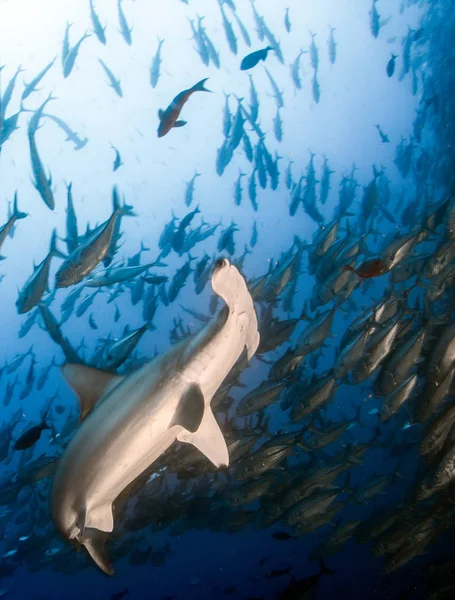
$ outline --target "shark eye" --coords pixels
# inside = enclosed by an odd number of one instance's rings
[[[226,266],[227,266],[228,262],[226,259],[222,258],[220,259],[218,259],[215,263],[215,267],[216,269],[220,269]]]

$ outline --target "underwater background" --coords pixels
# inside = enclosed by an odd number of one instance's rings
[[[454,83],[454,20],[451,1],[370,0],[168,0],[159,3],[134,0],[0,0],[0,96],[1,308],[0,597],[37,599],[204,598],[260,599],[293,598],[406,599],[455,598],[453,545],[455,457],[454,350],[455,201],[453,197]],[[230,469],[218,471],[188,445],[175,443],[121,510],[108,546],[116,574],[110,579],[56,532],[48,507],[53,471],[79,423],[79,403],[58,369],[66,361],[126,375],[199,331],[224,304],[212,291],[210,279],[214,262],[226,256],[244,275],[256,305],[261,341],[255,356],[236,367],[211,404],[230,449]],[[107,251],[79,278],[62,279],[62,269],[107,226],[112,227]],[[182,124],[159,136],[166,109],[182,90],[191,92],[180,108]],[[206,93],[192,87],[205,80]]]

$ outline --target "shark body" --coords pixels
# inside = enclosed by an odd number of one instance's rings
[[[227,446],[210,406],[213,396],[246,347],[248,359],[255,353],[259,342],[255,309],[244,279],[237,269],[225,258],[216,262],[212,275],[212,285],[215,292],[225,300],[227,306],[193,338],[179,345],[127,377],[121,377],[80,365],[65,364],[62,368],[64,377],[79,397],[83,422],[61,458],[54,478],[51,497],[51,513],[57,529],[78,547],[83,544],[95,563],[107,574],[112,575],[114,571],[106,552],[105,543],[114,526],[112,506],[117,497],[177,440],[194,445],[217,467],[228,466],[229,460]]]

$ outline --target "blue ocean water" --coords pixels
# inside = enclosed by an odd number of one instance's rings
[[[2,332],[0,474],[0,597],[37,599],[114,598],[348,598],[352,599],[455,598],[454,580],[434,569],[439,561],[452,559],[453,487],[452,380],[455,362],[450,356],[453,324],[453,123],[453,18],[450,1],[334,0],[273,2],[262,0],[167,0],[161,3],[136,0],[57,1],[5,0],[0,1],[0,157]],[[107,546],[116,574],[107,578],[81,547],[80,552],[56,529],[49,505],[54,474],[71,439],[81,430],[78,400],[59,366],[72,362],[125,378],[189,341],[223,308],[211,279],[218,258],[226,256],[249,285],[259,323],[260,346],[223,389],[214,414],[230,451],[231,467],[219,471],[193,455],[189,445],[176,442],[114,516],[115,528]],[[287,504],[286,496],[307,476],[341,461],[339,476],[307,493],[314,503],[322,500],[313,494],[335,492],[327,504],[294,522],[290,512],[305,496]],[[289,433],[281,460],[255,473],[238,474],[264,443],[277,444],[281,433]],[[263,383],[282,386],[271,400],[243,415],[237,403]],[[410,343],[421,343],[400,382],[394,372],[387,395],[377,388]],[[366,336],[356,362],[338,375],[340,355],[359,332]],[[381,416],[386,399],[405,379],[412,388],[388,419]],[[297,416],[316,386],[327,381],[334,388],[323,403]],[[234,502],[233,493],[264,478],[268,485],[248,502]],[[399,306],[387,319],[369,314],[356,329],[356,321],[385,301]],[[79,369],[76,383],[98,398],[91,372]],[[308,333],[325,314],[333,325],[309,344]],[[391,323],[394,337],[373,368],[373,357]],[[289,355],[297,360],[275,379],[270,375],[278,360]],[[428,455],[421,449],[439,418],[443,424]],[[96,258],[79,255],[106,231]],[[350,522],[352,526],[331,549],[321,545]],[[244,457],[233,459],[233,441],[246,443]],[[338,426],[344,429],[329,442],[319,441]],[[378,534],[371,527],[395,516]],[[425,497],[418,490],[423,481],[430,491]],[[100,276],[115,278],[102,285]]]

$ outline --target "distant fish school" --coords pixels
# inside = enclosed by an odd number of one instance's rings
[[[101,224],[90,224],[80,209],[81,183],[66,181],[66,232],[49,231],[49,248],[22,278],[16,301],[17,314],[24,315],[17,337],[48,335],[59,356],[46,360],[33,345],[6,358],[0,372],[6,381],[2,401],[11,411],[1,428],[0,457],[4,470],[0,494],[5,519],[14,525],[14,534],[2,541],[2,567],[9,576],[23,564],[35,571],[46,565],[69,574],[85,564],[69,560],[56,532],[78,548],[83,544],[92,560],[108,575],[121,556],[132,565],[162,565],[170,553],[171,541],[154,550],[145,531],[167,531],[170,538],[195,528],[230,533],[245,529],[281,528],[269,533],[274,545],[295,543],[316,529],[319,537],[308,557],[320,564],[309,577],[297,577],[297,567],[269,555],[255,559],[256,581],[284,580],[279,599],[314,595],[321,577],[338,575],[324,563],[350,540],[370,546],[372,555],[383,557],[382,573],[389,574],[421,555],[429,555],[434,543],[453,527],[453,488],[455,477],[454,347],[455,203],[451,169],[454,123],[451,78],[453,7],[442,0],[436,9],[423,12],[423,27],[407,28],[400,42],[391,37],[392,53],[381,51],[383,86],[407,82],[417,107],[412,130],[403,134],[373,120],[364,140],[379,149],[395,147],[393,164],[374,164],[363,183],[355,164],[334,169],[331,157],[310,152],[302,165],[280,156],[277,149],[287,136],[284,108],[290,91],[279,69],[286,67],[292,94],[308,93],[313,110],[322,109],[326,79],[319,78],[325,61],[328,73],[337,67],[339,26],[328,25],[325,53],[320,43],[321,32],[309,32],[305,50],[299,37],[289,64],[281,51],[279,35],[295,35],[289,7],[272,33],[254,0],[250,4],[255,33],[232,0],[218,1],[226,46],[236,58],[243,48],[240,72],[262,67],[271,96],[268,122],[262,106],[270,101],[250,72],[241,78],[246,90],[239,99],[228,86],[220,104],[222,140],[213,159],[220,178],[241,154],[232,182],[232,213],[226,210],[219,222],[207,222],[199,187],[206,174],[194,164],[181,180],[181,200],[163,226],[155,247],[152,239],[139,242],[133,255],[120,259],[124,218],[137,216],[114,184],[111,210]],[[10,111],[23,68],[14,64],[0,101],[0,148],[6,157],[12,136],[21,136],[29,152],[33,187],[25,213],[22,189],[15,192],[0,230],[0,249],[7,255],[16,231],[34,220],[34,197],[45,211],[57,208],[60,195],[43,160],[40,129],[56,126],[80,157],[91,140],[53,112],[58,100],[46,92],[35,110],[25,108],[56,68],[57,59],[48,57],[23,87],[17,112]],[[67,22],[61,53],[62,87],[84,72],[76,68],[85,52],[99,42],[109,53],[111,36],[118,35],[124,51],[134,44],[135,29],[121,0],[117,0],[116,29],[87,2],[87,30],[77,35]],[[305,216],[315,227],[313,239],[303,240],[296,234],[277,257],[267,255],[262,210],[265,195],[275,191],[280,219]],[[206,17],[187,18],[196,51],[204,67],[221,68],[222,40],[214,40]],[[179,94],[159,115],[158,138],[185,125],[180,113],[194,91],[208,91],[205,78]],[[109,54],[94,63],[113,103],[123,102],[126,95]],[[427,584],[434,599],[453,590],[453,563],[432,568]],[[389,19],[379,14],[379,2],[375,0],[358,15],[374,40],[383,38]],[[173,316],[166,343],[143,357],[139,344],[150,331],[163,330],[161,315],[166,310]],[[79,411],[60,399],[60,391],[47,391],[63,358],[61,373],[79,399]],[[154,90],[160,83],[164,38],[158,37],[146,79]],[[127,155],[125,150],[105,141],[115,178]],[[269,259],[259,277],[248,277],[250,254]],[[251,389],[242,374],[260,361],[263,378]],[[31,419],[24,408],[37,391],[42,399],[40,414]],[[345,508],[374,507],[369,517],[347,518]],[[386,472],[371,472],[371,457],[379,452]],[[125,306],[134,306],[141,322],[131,328]],[[278,432],[272,417],[280,411],[284,425]],[[115,522],[124,534],[121,541],[111,537]],[[211,286],[215,293],[191,304]],[[25,113],[32,113],[26,128],[20,126]],[[51,266],[60,261],[52,286]],[[107,331],[99,310],[109,315]],[[54,527],[47,516],[49,495]],[[232,594],[239,588],[229,584],[224,593]]]

